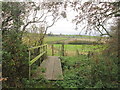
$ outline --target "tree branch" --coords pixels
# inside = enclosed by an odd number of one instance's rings
[[[107,15],[105,16],[109,17],[107,16],[118,14],[116,13],[120,12],[120,9]]]
[[[107,35],[111,37],[113,36],[111,35],[110,34],[107,30],[103,25],[104,24],[101,24],[100,20],[96,17],[98,22],[98,26],[102,26],[102,27],[106,33],[107,34],[101,34],[103,35]]]
[[[105,30],[106,34],[107,35],[111,37],[113,36],[111,35],[110,34],[105,27],[101,24],[99,25],[102,26],[103,29]]]

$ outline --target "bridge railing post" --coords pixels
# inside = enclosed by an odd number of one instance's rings
[[[45,59],[47,55],[47,45],[44,46],[45,50]]]
[[[30,70],[31,72],[31,67],[30,63],[29,64],[29,80],[31,75]],[[30,49],[29,51],[29,62],[30,62],[30,55],[31,57]]]
[[[38,61],[38,66],[40,66],[40,62],[41,60],[40,59],[42,58],[39,58]],[[40,54],[40,46],[38,49],[38,53]]]
[[[47,45],[43,45],[34,47],[28,49],[29,51],[29,80],[31,76],[31,67],[33,63],[34,65],[34,63],[40,66],[41,63],[44,58],[45,60],[47,53],[46,55],[47,51]],[[33,52],[33,56],[31,56],[32,54]],[[34,57],[34,58],[33,59],[33,57]],[[31,61],[31,59],[32,59],[32,60]]]
[[[46,58],[47,56],[47,44],[46,46]]]

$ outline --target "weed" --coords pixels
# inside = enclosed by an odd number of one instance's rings
[[[41,68],[41,72],[44,73],[46,72],[46,68]]]

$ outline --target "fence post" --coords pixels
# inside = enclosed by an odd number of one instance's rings
[[[61,47],[62,51],[62,56],[64,56],[64,44],[62,44],[62,49]]]
[[[76,49],[76,53],[78,57],[80,54],[79,55],[79,51],[80,50]]]
[[[52,43],[52,56],[54,56],[54,45]]]

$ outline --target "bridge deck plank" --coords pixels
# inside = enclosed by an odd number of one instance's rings
[[[40,66],[37,70],[36,73],[37,71],[36,75],[33,75],[33,77],[40,78],[38,76],[42,75],[41,74],[48,80],[63,80],[63,76],[62,72],[61,63],[60,59],[56,56],[48,56],[48,57],[45,61],[44,59]],[[43,73],[42,70],[45,69],[45,70]]]

